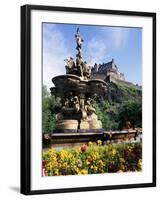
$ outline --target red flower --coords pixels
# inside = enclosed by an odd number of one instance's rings
[[[124,157],[126,161],[129,157],[129,151],[130,150],[126,149],[124,151]]]
[[[43,167],[46,167],[47,161],[45,160],[43,160]]]
[[[43,163],[42,172],[43,176],[47,176],[46,166],[47,162],[46,160],[43,160],[43,161],[42,165]]]
[[[42,171],[43,176],[47,176],[47,172],[45,168],[43,168]]]
[[[84,152],[87,150],[87,145],[85,144],[83,144],[81,148],[81,151]]]

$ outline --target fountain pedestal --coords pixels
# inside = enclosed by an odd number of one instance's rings
[[[57,121],[57,122],[56,126],[57,130],[77,130],[78,128],[78,121],[76,120],[61,120]]]
[[[79,129],[84,130],[82,129],[86,130],[84,129],[90,129],[90,125],[88,121],[81,121],[79,127]]]
[[[94,120],[88,123],[90,123],[90,129],[101,129],[102,128],[102,124],[100,120]]]

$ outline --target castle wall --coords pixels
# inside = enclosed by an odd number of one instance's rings
[[[114,71],[109,71],[111,72],[107,72],[107,76],[110,76],[116,79],[119,79],[119,75]]]
[[[91,75],[91,79],[98,79],[105,80],[106,79],[106,75],[104,74],[98,73],[94,73],[92,74]]]

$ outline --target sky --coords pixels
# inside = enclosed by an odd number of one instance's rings
[[[82,52],[83,60],[87,61],[92,67],[95,63],[100,64],[110,62],[114,57],[114,60],[119,69],[119,71],[125,75],[125,80],[137,84],[142,85],[142,29],[140,28],[119,27],[88,25],[65,24],[43,23],[43,83],[49,88],[53,86],[51,79],[55,76],[65,74],[65,64],[64,59],[71,57],[76,58],[76,52],[77,54],[75,36],[77,28],[79,27],[81,36],[84,40],[82,47]]]

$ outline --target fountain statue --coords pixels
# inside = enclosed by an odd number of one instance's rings
[[[107,83],[101,80],[97,79],[90,79],[91,75],[91,66],[87,62],[83,60],[82,53],[82,45],[84,41],[81,37],[79,27],[75,36],[76,40],[76,49],[78,52],[76,55],[76,60],[72,57],[64,60],[66,64],[65,66],[66,70],[66,74],[54,77],[51,81],[54,83],[55,87],[50,88],[51,94],[61,98],[61,108],[60,112],[56,116],[56,132],[62,132],[64,133],[69,132],[73,133],[74,132],[90,132],[88,131],[97,132],[102,130],[102,123],[98,118],[96,114],[95,103],[95,99],[97,95],[102,95],[106,93],[107,87]]]

